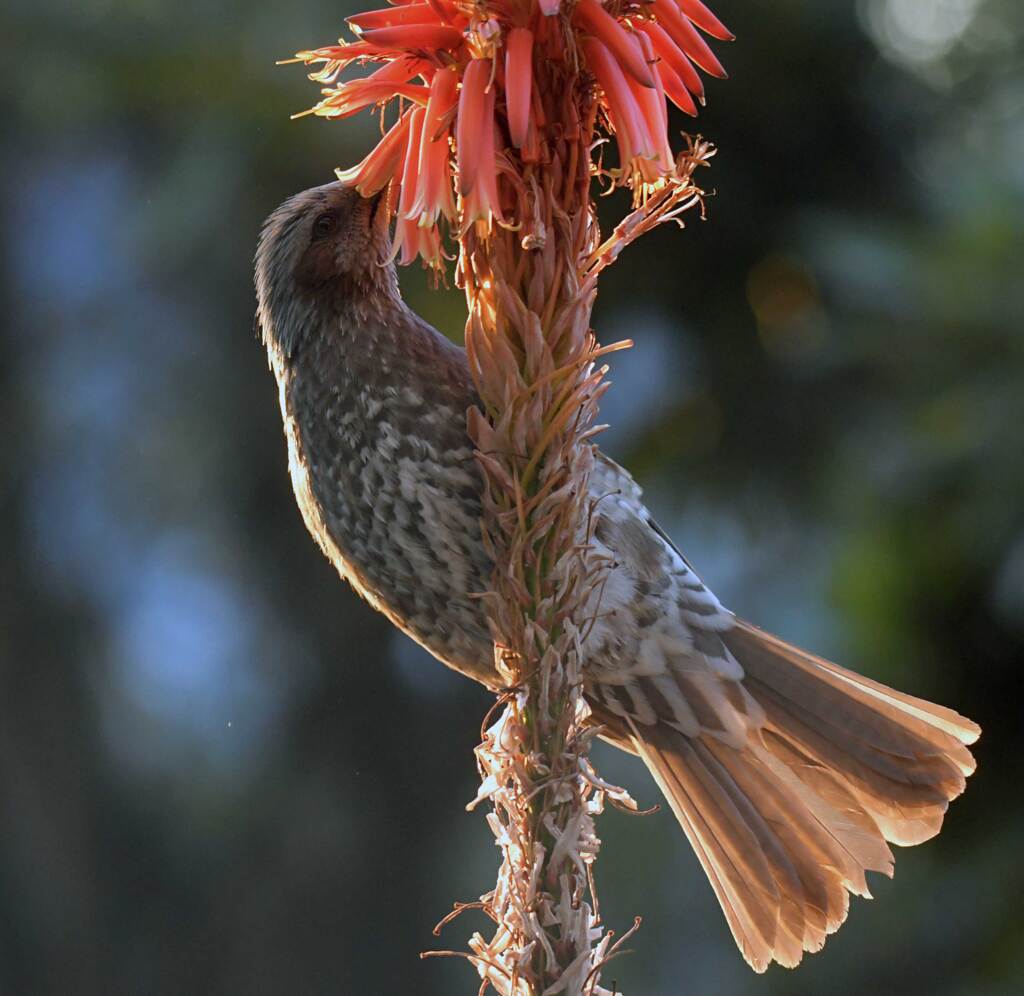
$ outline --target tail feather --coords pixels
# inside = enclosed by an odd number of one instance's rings
[[[861,760],[862,744],[852,741],[847,744],[830,740],[813,726],[795,718],[769,699],[763,701],[772,731],[780,742],[797,746],[817,764],[839,776],[864,813],[871,818],[886,840],[902,846],[909,846],[923,842],[938,833],[950,798],[960,794],[962,777],[958,771],[946,782],[947,792],[931,785],[915,785],[878,771],[871,762]],[[778,743],[769,741],[772,747]]]
[[[981,731],[979,726],[952,710],[900,692],[799,649],[739,619],[737,624],[726,636],[727,645],[741,662],[747,675],[760,679],[777,691],[819,712],[835,707],[842,711],[853,710],[853,702],[865,708],[853,714],[866,724],[866,732],[877,732],[882,745],[891,742],[899,744],[905,734],[915,734],[955,760],[966,776],[975,769],[974,758],[963,745],[975,742]]]
[[[742,620],[737,620],[737,624],[730,634],[730,645],[754,649],[786,661],[808,673],[821,672],[822,678],[838,687],[850,686],[882,702],[895,706],[908,715],[915,717],[927,725],[953,736],[964,744],[971,744],[980,737],[981,727],[950,709],[898,691],[864,676],[802,650]]]
[[[665,722],[642,726],[630,718],[612,720],[650,768],[687,835],[713,887],[743,955],[756,971],[764,971],[771,961],[794,967],[806,951],[817,951],[846,918],[850,892],[868,897],[867,870],[892,875],[893,858],[887,842],[904,845],[919,843],[938,833],[949,801],[959,795],[975,765],[968,747],[981,733],[978,726],[953,711],[898,692],[804,652],[739,621],[722,639],[745,672],[744,689],[761,708],[764,719],[741,746],[720,731],[704,728],[693,738]]]
[[[766,850],[732,802],[722,803],[722,791],[710,792],[707,787],[714,780],[694,751],[692,741],[676,731],[658,727],[652,737],[646,728],[641,737],[634,734],[634,744],[654,775],[683,828],[715,891],[743,956],[759,972],[766,968],[776,947],[780,913],[783,903],[775,878],[766,860]]]

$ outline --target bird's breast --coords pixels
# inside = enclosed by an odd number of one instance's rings
[[[296,497],[309,531],[342,575],[376,608],[443,661],[480,679],[482,671],[491,674],[490,640],[480,602],[471,595],[484,589],[489,567],[480,539],[479,479],[465,429],[465,413],[435,399],[429,405],[415,384],[402,383],[402,376],[368,380],[354,376],[341,357],[319,354],[298,358],[280,376],[282,409],[288,440],[290,469]]]

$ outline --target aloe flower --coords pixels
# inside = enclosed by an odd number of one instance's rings
[[[516,173],[548,156],[543,102],[538,95],[537,69],[549,60],[579,59],[585,84],[593,87],[598,107],[597,129],[614,137],[618,155],[614,165],[602,160],[598,169],[611,183],[631,188],[638,203],[677,170],[670,142],[667,102],[694,116],[706,97],[698,69],[720,78],[726,73],[704,37],[730,40],[734,36],[700,0],[632,0],[604,5],[598,0],[518,0],[473,3],[433,0],[406,3],[349,17],[352,40],[296,54],[297,61],[322,65],[310,78],[324,85],[321,100],[308,113],[342,119],[367,108],[397,107],[397,121],[358,167],[338,172],[341,179],[368,195],[394,182],[391,204],[397,218],[394,252],[404,264],[420,256],[430,267],[443,267],[443,239],[477,223],[486,228],[518,215]],[[350,66],[382,66],[364,78],[342,81],[341,76]]]
[[[632,931],[613,945],[598,916],[593,868],[600,844],[594,821],[606,799],[631,809],[629,795],[601,780],[589,763],[587,750],[597,732],[584,693],[583,642],[597,615],[609,565],[592,553],[590,487],[599,399],[607,387],[602,356],[628,342],[600,348],[589,324],[599,276],[634,239],[702,202],[692,175],[714,152],[698,138],[672,148],[668,103],[693,116],[706,97],[700,74],[726,75],[706,40],[733,37],[700,0],[419,0],[350,17],[351,40],[297,54],[324,89],[311,113],[334,120],[379,107],[382,139],[360,164],[337,174],[366,197],[378,194],[394,220],[392,254],[401,264],[420,259],[438,275],[452,258],[467,301],[466,352],[481,405],[468,414],[467,427],[483,482],[481,530],[494,569],[483,602],[494,639],[495,665],[507,689],[476,753],[482,783],[477,801],[491,804],[488,821],[503,859],[495,886],[479,903],[497,925],[494,937],[472,936],[467,955],[484,982],[503,996],[609,995],[599,984],[603,966]],[[594,181],[632,193],[632,209],[606,238],[600,232],[593,197]],[[358,79],[342,78],[353,66],[372,70]]]

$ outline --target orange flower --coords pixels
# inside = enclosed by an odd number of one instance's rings
[[[425,108],[416,106],[409,114],[409,124],[404,159],[398,193],[398,207],[392,253],[402,264],[410,264],[419,254],[430,266],[439,263],[439,244],[430,238],[429,232],[437,229],[418,226],[415,214],[419,176],[419,163],[424,132]]]
[[[478,220],[489,224],[492,218],[503,220],[498,192],[495,153],[495,87],[489,84],[492,68],[491,59],[479,59],[470,61],[465,73],[459,109],[458,136],[458,170],[463,198],[463,229]]]
[[[657,68],[669,97],[683,111],[694,116],[698,113],[693,99],[703,102],[704,92],[702,81],[691,63],[660,24],[654,21],[641,22],[639,27],[652,41],[658,61]]]
[[[511,142],[514,147],[521,148],[527,143],[532,95],[533,73],[532,63],[533,53],[533,35],[527,28],[516,27],[509,32],[506,51],[505,75],[506,97]]]
[[[621,171],[626,172],[635,165],[649,176],[652,171],[641,164],[653,159],[657,154],[646,117],[638,101],[635,90],[631,87],[619,62],[598,38],[588,38],[583,41],[583,50],[590,68],[604,92],[607,112],[616,136],[620,153]]]
[[[440,213],[450,220],[456,217],[450,172],[449,127],[450,112],[455,105],[458,76],[456,70],[450,68],[437,71],[433,77],[424,119],[419,151],[416,199],[409,211],[409,218],[416,218],[420,228],[435,226]]]
[[[359,30],[373,29],[406,24],[436,24],[441,20],[447,19],[446,23],[458,24],[460,15],[463,24],[468,19],[460,14],[454,4],[441,4],[438,0],[434,4],[414,2],[399,6],[366,12],[346,18],[347,22],[352,28]]]
[[[692,116],[704,100],[704,88],[695,66],[716,77],[726,73],[701,33],[725,41],[734,36],[700,0],[620,0],[606,7],[602,0],[577,0],[568,16],[573,30],[568,36],[555,16],[563,8],[560,0],[415,0],[354,15],[347,20],[356,41],[299,52],[296,60],[319,67],[310,78],[326,87],[311,113],[330,118],[346,117],[368,107],[400,102],[399,118],[360,165],[337,174],[368,196],[391,184],[396,223],[393,252],[405,264],[419,256],[432,266],[442,266],[442,233],[458,236],[473,224],[520,223],[515,211],[516,172],[545,160],[548,137],[535,75],[539,60],[577,60],[592,81],[601,112],[598,124],[615,138],[619,152],[619,167],[607,173],[615,184],[630,187],[638,197],[677,169],[669,142],[668,100]],[[341,72],[353,64],[380,63],[378,70],[361,79],[338,82]]]
[[[680,10],[676,0],[653,0],[652,9],[656,18],[677,45],[692,61],[709,74],[721,78],[726,78],[727,74],[719,61],[688,18]]]
[[[678,0],[680,8],[687,18],[711,36],[721,40],[730,41],[735,37],[715,15],[699,0]]]
[[[484,118],[487,108],[486,93],[492,70],[491,60],[485,59],[474,59],[469,62],[464,70],[459,107],[457,134],[458,171],[462,196],[467,197],[474,191],[480,164],[480,141],[484,128]]]
[[[654,84],[650,68],[646,61],[634,34],[627,31],[619,21],[608,13],[598,0],[579,0],[574,13],[575,20],[581,27],[590,32],[604,44],[627,73],[644,86],[653,88]]]
[[[362,196],[369,197],[380,191],[393,179],[405,160],[410,126],[411,112],[407,111],[389,131],[378,145],[360,164],[347,170],[337,170],[336,175],[341,182],[356,188]]]

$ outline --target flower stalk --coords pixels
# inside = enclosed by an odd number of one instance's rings
[[[350,17],[354,40],[299,53],[296,59],[320,67],[310,77],[325,87],[312,113],[334,119],[377,105],[397,110],[397,118],[364,162],[338,176],[367,196],[385,189],[395,220],[393,255],[404,264],[418,257],[438,275],[456,257],[455,275],[469,305],[465,347],[481,406],[469,412],[468,427],[482,475],[482,535],[495,569],[483,598],[495,645],[496,686],[503,688],[476,753],[482,784],[474,804],[489,801],[488,822],[503,858],[496,885],[480,902],[495,924],[494,936],[473,935],[468,955],[486,986],[505,996],[608,993],[600,984],[601,968],[616,949],[601,923],[592,874],[600,843],[593,821],[606,800],[635,809],[627,793],[600,780],[587,758],[596,730],[586,700],[585,644],[608,568],[591,550],[593,444],[599,400],[608,385],[603,357],[616,346],[600,348],[589,326],[599,275],[637,236],[701,203],[693,173],[714,151],[702,141],[691,141],[676,155],[669,142],[667,100],[692,115],[705,96],[696,65],[713,76],[725,74],[701,32],[722,40],[732,36],[699,0],[425,0]],[[605,240],[601,237],[593,200],[594,181],[631,190],[632,210]],[[380,66],[368,77],[342,81],[342,73],[354,64]]]

